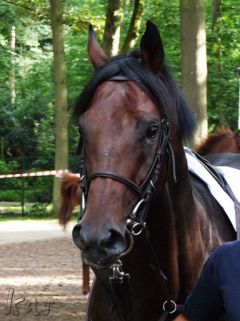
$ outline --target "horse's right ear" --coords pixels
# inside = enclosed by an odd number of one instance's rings
[[[97,69],[103,65],[104,64],[105,64],[108,59],[105,53],[101,47],[99,45],[96,39],[94,31],[92,25],[89,25],[88,44],[88,54],[91,61],[95,69]]]

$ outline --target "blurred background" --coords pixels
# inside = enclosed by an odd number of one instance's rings
[[[240,64],[240,43],[239,39],[240,21],[239,0],[224,1],[218,0],[174,0],[170,1],[160,0],[118,0],[114,1],[92,0],[60,0],[56,1],[36,0],[0,0],[0,66],[0,174],[35,172],[58,169],[67,169],[78,173],[79,160],[76,153],[79,137],[77,126],[71,116],[75,101],[94,70],[87,58],[86,46],[89,23],[93,25],[97,38],[107,54],[111,56],[121,52],[128,52],[139,45],[139,37],[144,31],[148,19],[155,23],[160,30],[166,51],[167,62],[171,68],[178,83],[195,112],[198,123],[196,143],[209,133],[213,132],[219,127],[229,127],[235,132],[238,128],[239,80],[237,70]],[[59,187],[59,180],[53,176],[41,177],[29,178],[0,178],[0,215],[8,214],[40,216],[57,216],[60,200]]]

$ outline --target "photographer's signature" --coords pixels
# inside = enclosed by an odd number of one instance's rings
[[[46,302],[42,302],[38,301],[37,297],[31,297],[19,296],[15,293],[15,289],[11,288],[10,288],[8,292],[7,299],[7,303],[5,307],[5,315],[9,315],[18,316],[22,313],[33,314],[31,315],[38,316],[48,316],[54,303],[51,299]]]

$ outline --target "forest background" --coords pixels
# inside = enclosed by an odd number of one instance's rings
[[[54,16],[61,4],[64,32],[64,62],[66,66],[67,109],[68,124],[66,148],[62,146],[67,154],[66,166],[73,172],[78,172],[79,161],[76,151],[79,139],[78,128],[71,118],[71,112],[77,97],[93,72],[87,56],[86,47],[89,22],[93,25],[98,39],[108,53],[112,50],[121,51],[139,43],[138,34],[143,34],[147,20],[153,21],[160,29],[166,51],[167,60],[180,86],[182,77],[181,60],[181,31],[180,24],[181,8],[179,0],[118,0],[114,1],[92,0],[67,0],[63,1],[29,0],[0,0],[0,125],[0,173],[6,173],[56,169],[56,150],[55,139],[58,129],[55,125],[56,103],[56,80],[54,83],[54,52],[52,35]],[[208,130],[212,133],[218,126],[229,126],[234,132],[237,128],[238,116],[238,81],[236,70],[240,65],[240,21],[239,0],[192,0],[193,3],[201,2],[205,3],[205,21],[207,40],[207,66],[208,70],[207,99]],[[52,203],[53,177],[42,177],[24,180],[24,198],[31,203]],[[23,179],[1,180],[0,201],[16,201],[22,198]],[[106,30],[107,23],[111,28],[111,21],[109,17],[109,8],[118,14],[119,33],[120,41],[117,50],[108,46],[111,41],[107,39]],[[135,11],[135,31],[132,23]],[[114,4],[115,8],[109,7]]]

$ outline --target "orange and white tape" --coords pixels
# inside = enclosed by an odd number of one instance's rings
[[[33,172],[20,173],[4,174],[0,174],[0,179],[3,178],[13,178],[28,177],[45,176],[53,176],[62,177],[63,174],[68,173],[68,170],[51,170],[47,171],[43,171]]]

